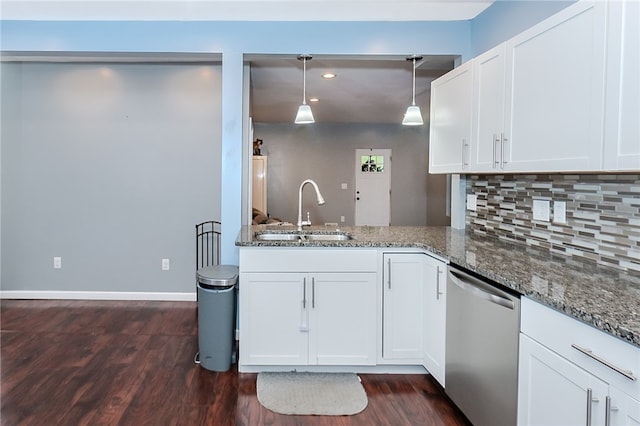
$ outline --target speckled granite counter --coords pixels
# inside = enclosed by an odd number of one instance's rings
[[[340,231],[350,234],[355,239],[344,241],[287,242],[283,241],[260,241],[253,239],[256,232],[269,231],[280,232],[295,231],[295,227],[272,227],[260,225],[242,228],[236,241],[236,246],[295,247],[371,247],[420,248],[447,259],[452,263],[463,267],[587,323],[630,343],[640,347],[640,276],[581,262],[555,255],[543,250],[505,242],[445,227],[339,227]],[[305,232],[327,232],[328,228],[320,227],[305,228]]]

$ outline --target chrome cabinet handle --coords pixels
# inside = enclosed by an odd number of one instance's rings
[[[592,413],[592,409],[591,405],[593,392],[591,388],[587,388],[587,397],[586,418],[586,426],[591,426]]]
[[[312,277],[312,309],[315,309],[315,279],[316,278]]]
[[[605,403],[605,426],[610,426],[611,418],[611,400],[610,396],[606,396]]]
[[[505,144],[507,144],[509,140],[508,138],[504,136],[504,133],[501,133],[502,144],[501,145],[501,166],[504,170],[504,165],[507,163],[506,158],[504,153],[505,149]]]
[[[306,309],[306,277],[304,277],[303,280],[303,302],[302,300],[303,305],[303,309]]]
[[[309,330],[307,314],[306,305],[306,277],[303,277],[303,295],[302,304],[301,317],[300,326],[299,328],[301,332],[308,332]]]
[[[388,289],[391,290],[391,260],[389,257],[388,262]]]
[[[465,151],[468,146],[468,145],[465,138],[463,138],[462,141],[462,167],[464,170],[465,166],[468,166],[468,162],[469,161],[465,162]]]
[[[441,295],[444,293],[440,291],[440,276],[444,271],[443,272],[438,264],[437,269],[436,288],[436,300],[439,300]]]
[[[500,163],[500,161],[497,156],[498,152],[497,146],[500,142],[500,140],[495,132],[493,135],[493,168],[497,168],[497,167]]]
[[[587,356],[602,364],[620,374],[630,380],[635,381],[636,379],[631,370],[625,370],[615,365],[603,358],[593,353],[591,349],[581,347],[576,344],[572,344],[571,347],[577,350]]]

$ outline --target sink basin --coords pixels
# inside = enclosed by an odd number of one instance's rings
[[[352,236],[345,234],[306,234],[305,236],[307,240],[312,241],[341,241],[352,240],[353,238]]]
[[[255,239],[261,241],[287,241],[291,242],[320,241],[344,241],[351,240],[354,238],[348,234],[338,233],[323,234],[321,233],[305,233],[301,234],[295,233],[265,232],[264,233],[255,233]]]
[[[255,235],[255,239],[262,241],[298,241],[302,240],[303,236],[299,234],[281,233],[260,233]]]

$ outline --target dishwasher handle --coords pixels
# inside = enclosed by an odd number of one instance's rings
[[[478,297],[509,309],[515,309],[515,303],[507,296],[502,295],[497,289],[469,275],[450,269],[449,272],[449,277],[450,281],[462,289],[471,293]]]

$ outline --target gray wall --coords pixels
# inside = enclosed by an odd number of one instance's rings
[[[409,127],[398,124],[337,124],[317,123],[309,125],[254,123],[254,138],[263,139],[262,154],[268,156],[268,213],[285,221],[295,223],[297,218],[297,202],[299,185],[305,179],[310,178],[316,181],[326,201],[325,205],[317,206],[312,188],[304,188],[304,211],[310,211],[313,224],[334,222],[352,226],[354,219],[355,150],[359,148],[392,148],[392,166],[391,225],[420,225],[445,224],[444,203],[431,198],[436,195],[444,200],[444,177],[428,175],[428,125],[417,127]],[[349,189],[341,190],[341,183],[347,183]],[[340,223],[340,216],[345,216],[345,223]]]
[[[2,290],[39,290],[185,293],[195,291],[194,223],[220,217],[221,75],[220,65],[33,63],[2,63]],[[62,270],[53,270],[53,256],[62,256]],[[161,271],[161,258],[170,258],[171,271]]]

